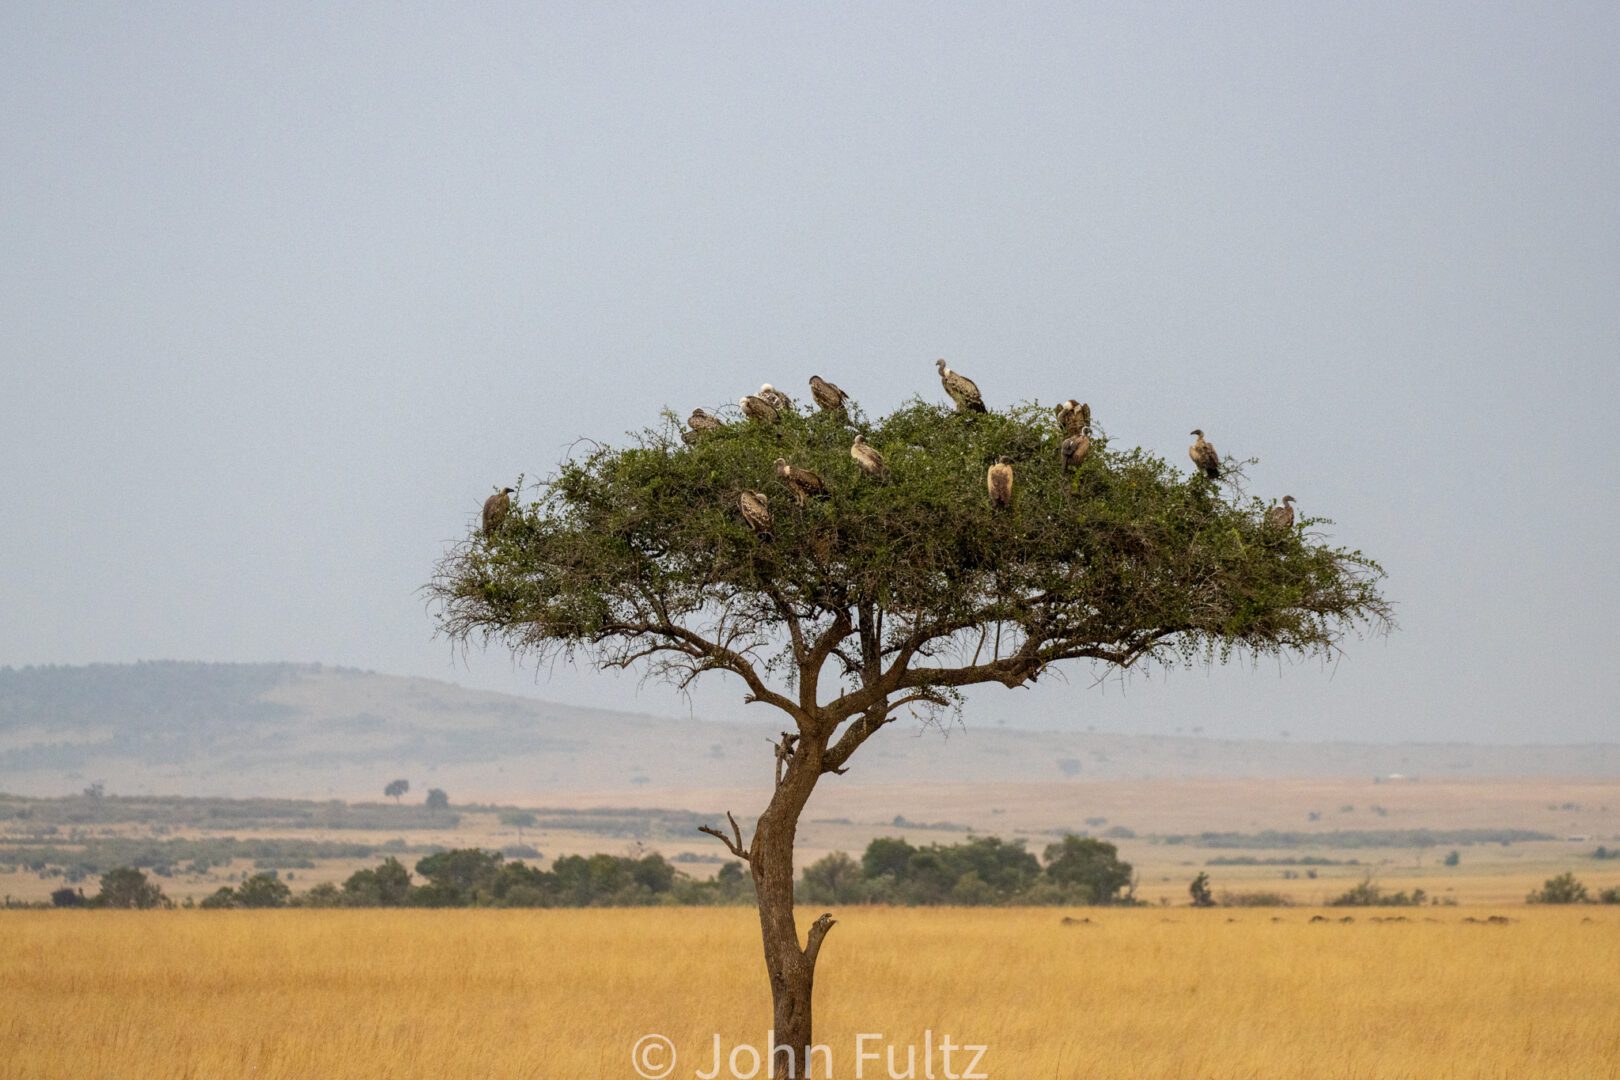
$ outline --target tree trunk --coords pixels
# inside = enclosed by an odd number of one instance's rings
[[[762,1049],[771,1053],[770,1069],[773,1080],[802,1080],[809,1075],[809,1049],[813,1044],[812,1000],[815,963],[821,941],[834,921],[825,914],[812,926],[806,946],[800,947],[794,910],[794,843],[799,817],[820,773],[820,747],[801,744],[801,751],[792,760],[765,813],[759,818],[751,844],[750,863],[761,924],[765,963],[772,994],[774,1047]]]

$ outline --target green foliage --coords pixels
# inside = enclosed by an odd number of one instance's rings
[[[1603,890],[1599,895],[1598,902],[1605,904],[1620,904],[1620,885]]]
[[[1192,907],[1210,907],[1216,904],[1210,886],[1210,880],[1207,872],[1199,872],[1189,884],[1189,891]]]
[[[84,907],[88,902],[82,891],[67,887],[63,887],[52,891],[50,898],[53,907]]]
[[[1527,896],[1527,903],[1548,904],[1569,904],[1589,902],[1591,898],[1586,886],[1574,877],[1573,872],[1566,872],[1553,878],[1546,880],[1542,888],[1532,892]]]
[[[1453,850],[1448,853],[1443,862],[1446,867],[1456,867],[1460,865],[1461,860],[1460,851]]]
[[[832,853],[804,869],[796,895],[808,903],[876,903],[913,905],[1101,904],[1122,902],[1119,892],[1130,884],[1131,866],[1118,860],[1113,845],[1072,836],[1048,848],[1046,868],[1017,841],[1008,842],[992,837],[973,837],[959,843],[918,847],[901,838],[881,837],[870,842],[859,863],[843,852]]]
[[[1263,502],[1243,496],[1237,466],[1222,486],[1194,478],[1142,450],[1114,450],[1101,435],[1081,470],[1066,476],[1059,460],[1060,433],[1048,409],[1031,404],[969,418],[915,399],[889,415],[869,422],[861,414],[791,413],[774,425],[739,421],[685,445],[673,413],[621,449],[596,444],[563,465],[535,502],[516,506],[494,538],[476,536],[451,550],[432,586],[443,631],[456,638],[496,638],[518,649],[588,655],[607,666],[647,659],[655,673],[679,679],[726,664],[645,650],[651,625],[699,628],[751,651],[781,639],[787,609],[821,629],[841,613],[873,609],[886,615],[884,655],[898,654],[908,637],[950,641],[999,623],[1006,631],[1005,653],[1030,645],[1021,662],[971,681],[1025,682],[1051,663],[1074,657],[1226,660],[1234,653],[1326,652],[1349,626],[1387,626],[1390,610],[1376,587],[1383,572],[1362,554],[1317,544],[1307,528],[1280,533],[1262,525]],[[799,508],[772,469],[779,456],[822,475],[831,494]],[[1015,507],[998,513],[985,497],[985,468],[1004,455],[1018,475]],[[736,501],[745,488],[767,492],[775,522],[771,541],[760,539],[741,518]],[[857,429],[887,457],[892,476],[882,482],[861,474],[847,452]]]
[[[160,887],[150,881],[145,873],[135,868],[124,867],[111,870],[101,876],[100,891],[93,901],[94,906],[105,908],[148,909],[169,905]]]
[[[1069,835],[1057,844],[1049,845],[1044,852],[1047,876],[1058,883],[1084,889],[1093,903],[1106,904],[1117,902],[1120,898],[1119,894],[1131,884],[1132,866],[1118,859],[1118,851],[1115,845],[1099,839]]]
[[[1416,888],[1409,894],[1405,892],[1387,893],[1379,886],[1374,883],[1369,875],[1355,886],[1328,902],[1329,906],[1355,907],[1376,906],[1385,907],[1420,906],[1428,902],[1424,889]]]
[[[384,792],[385,796],[398,799],[409,791],[409,780],[402,778],[391,780],[385,787]]]
[[[429,790],[424,801],[424,806],[430,811],[444,811],[450,807],[448,796],[442,789],[435,788]]]
[[[395,857],[391,856],[376,868],[358,871],[345,881],[342,888],[346,904],[353,906],[376,907],[402,907],[409,899],[411,888],[410,872]]]
[[[287,906],[291,896],[291,888],[273,873],[258,873],[247,878],[236,888],[236,906],[244,908],[277,908]]]

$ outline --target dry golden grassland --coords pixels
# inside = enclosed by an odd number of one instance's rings
[[[818,983],[818,1038],[832,1049],[834,1077],[856,1077],[855,1036],[872,1032],[899,1046],[896,1075],[905,1075],[905,1046],[949,1034],[957,1044],[987,1044],[982,1073],[1007,1080],[1176,1080],[1620,1077],[1620,910],[1604,907],[1512,908],[1508,926],[1463,923],[1493,913],[1485,908],[1354,912],[1354,923],[1309,923],[1313,911],[1094,910],[1068,913],[1091,924],[1063,925],[1054,909],[847,910],[825,946]],[[744,909],[565,911],[2,912],[0,923],[0,1075],[18,1080],[103,1077],[133,1080],[542,1078],[548,1080],[633,1077],[629,1048],[646,1032],[666,1034],[681,1054],[673,1078],[709,1069],[713,1040],[762,1046],[768,1014],[753,913]],[[864,1077],[891,1076],[883,1059],[864,1063]],[[1371,917],[1403,914],[1412,921],[1373,923]],[[932,1076],[945,1077],[937,1048]]]

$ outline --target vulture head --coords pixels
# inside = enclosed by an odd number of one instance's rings
[[[1189,434],[1193,436],[1201,438],[1204,436],[1204,432],[1200,429],[1193,429]]]
[[[936,360],[936,366],[942,377],[948,369],[946,362],[943,358]]]
[[[1292,504],[1297,500],[1291,495],[1285,495],[1281,501],[1284,504]]]

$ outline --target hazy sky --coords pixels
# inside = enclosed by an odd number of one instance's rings
[[[494,484],[546,472],[579,434],[612,439],[670,407],[715,406],[768,380],[801,393],[810,372],[831,377],[876,412],[916,393],[939,398],[935,356],[976,378],[990,400],[1086,398],[1116,443],[1145,445],[1185,464],[1186,431],[1200,425],[1224,453],[1259,457],[1254,490],[1334,518],[1333,538],[1383,559],[1403,627],[1391,639],[1350,644],[1342,663],[1174,673],[1096,689],[1084,668],[1063,684],[974,695],[968,721],[1318,738],[1576,741],[1620,737],[1612,651],[1620,634],[1614,417],[1620,398],[1620,8],[1613,4],[457,4],[10,4],[0,19],[0,664],[176,659],[317,660],[657,713],[689,708],[665,687],[585,671],[537,675],[494,653],[458,661],[432,631],[418,588]],[[689,704],[700,715],[745,715],[737,685],[714,682]]]

